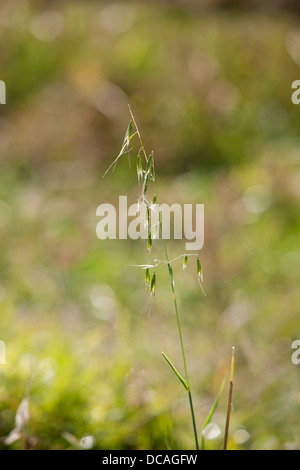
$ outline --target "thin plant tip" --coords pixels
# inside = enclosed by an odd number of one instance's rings
[[[235,348],[233,345],[232,350],[231,363],[231,367],[230,382],[233,382],[234,368],[235,352]]]

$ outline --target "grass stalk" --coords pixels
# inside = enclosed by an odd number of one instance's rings
[[[189,381],[185,351],[183,341],[182,332],[178,308],[176,296],[175,285],[173,271],[168,255],[166,240],[162,238],[168,268],[170,281],[173,297],[173,301],[180,343],[181,351],[185,374],[185,379],[186,387],[188,395],[191,414],[195,443],[196,449],[199,450],[199,447],[197,431],[195,416],[192,398]],[[141,136],[140,132],[133,114],[129,106],[129,110],[134,127],[140,143],[141,149],[145,158],[148,164],[150,157],[148,158]],[[162,226],[161,219],[159,217],[159,225],[162,230]],[[173,365],[173,369],[178,377],[181,376],[179,375]],[[156,193],[156,183],[154,178],[154,183],[155,195]],[[164,355],[165,359],[167,357]]]
[[[226,422],[225,429],[224,437],[223,450],[227,450],[228,437],[229,433],[230,419],[232,403],[233,388],[233,384],[234,364],[235,349],[233,346],[232,348],[231,365],[231,369],[230,380],[228,397],[227,408]]]
[[[189,389],[188,391],[189,401],[191,413],[193,426],[194,436],[195,440],[196,450],[199,450],[199,446],[198,439],[196,423],[195,418],[194,409],[193,405],[192,398],[191,390]]]
[[[129,155],[129,143],[134,136],[138,137],[140,147],[137,159],[137,173],[139,184],[142,183],[142,191],[141,202],[146,205],[148,213],[151,206],[146,196],[149,182],[153,181],[154,194],[152,204],[156,204],[157,200],[156,184],[154,160],[153,152],[148,156],[145,149],[140,132],[133,114],[129,105],[129,111],[131,118],[124,139],[121,150],[116,158],[103,175],[104,177],[110,169],[116,165],[120,157],[126,153]],[[168,256],[166,240],[162,237],[165,255],[165,262],[168,268],[169,276],[173,297],[173,301],[176,318],[178,332],[185,375],[184,379],[174,365],[166,355],[162,353],[164,357],[180,381],[184,386],[188,394],[190,408],[195,440],[196,449],[199,450],[198,440],[195,416],[191,392],[189,382],[186,357],[184,347],[180,320],[176,296],[175,285],[172,265]],[[155,293],[155,286],[156,278],[154,273],[151,282],[149,267],[153,267],[146,263],[146,284],[150,289],[150,299]],[[152,240],[151,229],[148,228],[147,253],[147,260],[152,248]],[[197,266],[198,278],[202,289],[202,271],[199,259],[197,258]],[[159,214],[159,219],[158,224],[162,234],[163,232],[162,227],[161,214]],[[145,158],[146,164],[144,171],[141,159],[141,155]],[[188,255],[184,255],[185,259],[184,266],[186,267]],[[147,224],[149,221],[147,216],[147,218]]]

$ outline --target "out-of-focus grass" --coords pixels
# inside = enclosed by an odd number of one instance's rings
[[[205,203],[205,246],[201,253],[207,297],[201,295],[191,266],[182,274],[180,262],[175,272],[198,425],[200,430],[229,365],[231,345],[236,346],[236,372],[229,448],[299,448],[298,422],[298,368],[291,363],[291,341],[299,337],[299,213],[300,183],[298,130],[300,111],[290,103],[290,82],[298,78],[299,38],[297,21],[287,16],[210,12],[202,16],[157,5],[127,2],[119,5],[61,2],[52,7],[19,0],[1,3],[1,64],[8,91],[7,105],[0,109],[1,170],[0,175],[0,293],[1,323],[0,338],[7,344],[7,365],[0,367],[0,436],[7,436],[14,426],[14,415],[31,379],[30,416],[27,433],[31,448],[69,448],[86,435],[94,436],[94,449],[190,448],[194,445],[188,410],[181,389],[161,357],[162,348],[180,365],[177,335],[167,272],[158,269],[159,285],[149,318],[142,271],[128,266],[143,262],[143,245],[139,242],[98,241],[96,237],[96,207],[103,202],[116,202],[119,194],[126,194],[135,203],[135,176],[123,161],[114,174],[101,181],[101,176],[117,152],[128,121],[127,103],[131,104],[144,135],[146,147],[155,151],[161,201]],[[226,396],[221,399],[213,421],[224,430]],[[183,243],[170,243],[171,255],[184,252]],[[206,444],[214,449],[221,446],[221,437]],[[19,448],[19,441],[9,448]]]

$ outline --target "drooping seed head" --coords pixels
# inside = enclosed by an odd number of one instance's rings
[[[168,263],[169,277],[170,275],[171,284],[173,293],[174,295],[175,289],[175,284],[174,280],[173,269],[170,263]]]
[[[148,172],[147,171],[144,178],[143,191],[143,196],[145,197],[147,191],[150,178],[150,173]]]
[[[201,282],[202,284],[203,282],[203,276],[202,267],[198,256],[197,258],[197,270],[198,278]]]
[[[183,262],[183,270],[185,270],[187,266],[188,260],[188,256],[185,256]]]
[[[147,205],[146,210],[145,218],[146,220],[146,227],[149,227],[150,215],[149,207]]]
[[[138,182],[140,183],[142,181],[143,177],[143,171],[141,155],[139,154],[138,153],[137,160],[137,172]]]
[[[151,279],[150,275],[150,271],[149,268],[146,268],[145,275],[145,282],[146,286],[150,286]]]
[[[156,283],[156,275],[154,270],[153,275],[151,281],[150,289],[150,293],[151,295],[155,295]]]
[[[147,173],[151,173],[151,166],[152,164],[153,154],[151,153],[147,161],[145,172]]]

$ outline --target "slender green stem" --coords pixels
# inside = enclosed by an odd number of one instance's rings
[[[173,299],[176,316],[178,330],[181,348],[183,361],[184,365],[186,380],[186,381],[188,388],[190,388],[186,361],[185,352],[183,342],[181,327],[179,316],[179,314],[175,290],[174,282],[171,278],[171,283],[173,295]]]
[[[196,423],[195,418],[193,405],[191,392],[190,390],[188,391],[190,407],[191,411],[193,426],[195,441],[196,445],[196,449],[199,450],[198,438],[197,433]]]
[[[174,306],[176,315],[177,325],[178,329],[183,360],[185,372],[186,382],[188,389],[189,402],[190,406],[193,427],[196,447],[197,450],[199,450],[198,438],[197,434],[197,430],[193,405],[191,392],[189,382],[185,352],[183,342],[181,327],[178,309],[175,290],[175,286],[173,276],[169,270],[171,284],[173,295]],[[164,240],[165,249],[167,260],[168,260],[166,244]],[[168,263],[169,267],[170,267],[169,261]]]
[[[185,372],[186,382],[188,389],[188,394],[193,426],[196,449],[199,450],[199,446],[198,439],[196,423],[194,410],[192,398],[189,382],[185,352],[183,342],[182,333],[177,302],[176,296],[175,285],[173,277],[173,273],[169,260],[167,249],[166,241],[163,239],[164,248],[169,270],[169,274],[171,285],[173,295],[173,299],[176,316],[177,324],[178,329],[183,360]]]

